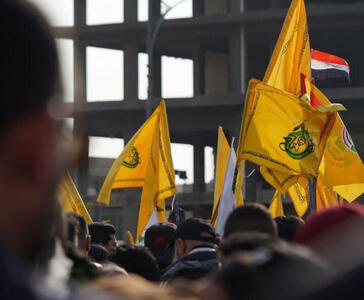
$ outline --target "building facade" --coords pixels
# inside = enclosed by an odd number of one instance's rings
[[[290,0],[193,0],[193,17],[164,20],[157,36],[152,59],[153,66],[151,92],[152,96],[151,107],[156,107],[161,99],[162,81],[162,56],[169,56],[193,60],[193,94],[192,98],[166,99],[171,137],[173,143],[193,144],[194,164],[194,183],[190,186],[181,186],[182,192],[178,195],[180,203],[189,216],[196,215],[208,218],[210,216],[213,196],[211,184],[205,184],[204,147],[209,146],[216,149],[217,127],[222,125],[229,138],[239,136],[245,89],[250,78],[262,79],[289,5]],[[140,190],[119,190],[113,194],[111,207],[102,207],[94,202],[112,160],[88,158],[88,136],[117,137],[129,140],[145,120],[147,103],[138,99],[138,54],[147,52],[148,22],[138,22],[138,0],[124,0],[124,23],[87,26],[86,21],[86,0],[75,0],[74,5],[74,27],[54,27],[56,38],[73,39],[74,55],[74,95],[75,105],[74,126],[75,134],[85,141],[84,164],[73,173],[82,196],[91,208],[95,220],[109,220],[117,225],[121,233],[120,238],[127,229],[135,232],[140,195]],[[344,104],[348,110],[342,116],[358,147],[364,149],[363,131],[364,127],[364,42],[362,38],[364,27],[364,2],[351,0],[313,0],[307,1],[307,7],[311,47],[337,55],[348,60],[351,68],[351,84],[340,82],[326,82],[318,83],[330,100]],[[88,46],[122,50],[124,57],[124,101],[87,102],[86,56]],[[257,167],[248,164],[247,173],[256,170],[246,181],[245,197],[247,201],[269,202],[273,192],[260,176]],[[158,20],[161,13],[159,0],[149,0],[149,20]]]

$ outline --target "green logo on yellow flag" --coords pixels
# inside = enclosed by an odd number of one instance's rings
[[[126,157],[122,164],[126,167],[129,168],[136,168],[140,163],[140,157],[136,147],[132,146],[129,153]]]
[[[314,152],[314,144],[311,137],[309,133],[306,129],[304,122],[302,124],[294,128],[292,132],[286,137],[284,137],[284,142],[279,144],[280,149],[284,151],[292,158],[296,160],[302,159],[306,157],[310,154]]]

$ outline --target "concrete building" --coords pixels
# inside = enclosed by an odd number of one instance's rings
[[[250,77],[262,78],[272,52],[290,2],[289,0],[193,0],[193,17],[164,21],[158,35],[153,57],[152,108],[156,107],[161,97],[161,56],[170,56],[191,59],[193,63],[193,98],[166,99],[171,137],[173,143],[193,144],[194,164],[194,182],[192,186],[183,186],[179,196],[180,205],[186,209],[189,215],[210,216],[213,196],[211,186],[204,183],[204,146],[216,147],[218,125],[223,125],[228,137],[239,136],[245,88]],[[88,136],[119,137],[128,141],[145,119],[146,102],[138,100],[138,54],[148,51],[146,46],[148,22],[138,22],[137,0],[124,0],[124,23],[87,26],[86,21],[86,0],[76,0],[74,4],[74,27],[55,27],[55,34],[57,38],[74,39],[74,95],[76,112],[74,118],[75,133],[81,136],[88,146]],[[317,0],[307,2],[311,47],[347,58],[351,67],[351,83],[320,83],[326,94],[332,101],[344,103],[348,110],[342,116],[358,147],[364,149],[364,42],[362,35],[364,28],[364,2],[351,0]],[[140,196],[139,190],[121,190],[114,193],[111,207],[102,207],[93,203],[112,160],[89,158],[87,146],[84,150],[85,163],[79,170],[74,172],[77,184],[85,200],[92,206],[91,211],[96,220],[112,220],[122,233],[129,228],[134,233]],[[89,46],[122,50],[124,57],[124,101],[88,102],[86,92],[86,53]],[[256,171],[247,180],[246,200],[268,203],[273,192]],[[160,14],[160,0],[149,0],[151,7],[149,14],[157,19]],[[247,173],[256,167],[248,165]]]

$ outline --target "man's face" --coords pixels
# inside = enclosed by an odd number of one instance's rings
[[[110,239],[107,245],[105,245],[105,247],[109,252],[110,253],[115,253],[116,251],[117,246],[117,242],[116,238],[114,234],[111,234],[110,237]]]

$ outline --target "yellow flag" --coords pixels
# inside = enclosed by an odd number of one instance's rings
[[[111,167],[98,196],[97,202],[103,203],[109,206],[111,193],[112,189],[132,187],[143,187],[144,183],[147,165],[149,160],[152,142],[154,134],[155,128],[159,126],[159,117],[162,112],[165,105],[163,100],[153,113],[137,132],[131,139],[117,159],[116,159]]]
[[[305,94],[310,95],[310,84],[308,84],[311,78],[311,63],[310,44],[308,31],[306,11],[305,7],[304,0],[293,0],[288,11],[272,56],[264,77],[263,82],[278,89],[289,92],[297,96]],[[283,194],[287,192],[288,188],[297,182],[298,178],[290,174],[280,173],[275,170],[270,170],[263,166],[260,171],[264,179]],[[302,85],[305,87],[303,91]]]
[[[218,141],[217,145],[216,166],[215,172],[214,191],[214,198],[212,214],[211,220],[211,224],[215,227],[216,224],[219,200],[222,192],[226,170],[227,165],[230,151],[230,147],[228,143],[222,128],[220,125],[218,128]]]
[[[82,215],[89,224],[93,222],[76,188],[70,175],[67,171],[63,177],[60,184],[59,189],[59,196],[63,212],[74,212]]]
[[[281,217],[279,216],[284,216],[284,213],[282,201],[282,196],[280,192],[279,191],[275,191],[271,204],[269,208],[272,218]]]
[[[137,240],[139,240],[147,225],[152,216],[154,209],[157,213],[159,222],[165,222],[165,199],[174,195],[178,192],[175,183],[175,173],[171,153],[169,131],[166,110],[164,102],[163,100],[157,109],[158,113],[156,125],[151,133],[152,137],[152,142],[150,146],[150,154],[147,163],[144,184],[139,211],[137,230]]]
[[[364,192],[364,165],[346,128],[342,120],[337,114],[333,128],[327,140],[324,155],[324,160],[320,168],[323,184],[334,188],[337,193],[349,201],[353,201]],[[330,102],[326,97],[316,86],[312,85],[311,89],[312,93],[315,98],[316,103],[323,105],[331,104]]]
[[[308,179],[304,177],[298,177],[298,182],[294,184],[288,189],[288,193],[295,210],[297,215],[301,217],[306,213],[309,206],[310,200],[308,183]]]
[[[261,174],[266,181],[270,184],[278,191],[282,194],[286,194],[288,190],[293,184],[297,183],[299,177],[295,175],[288,174],[275,171],[272,170],[261,166],[260,170]]]
[[[277,42],[263,81],[265,83],[278,89],[289,92],[300,97],[301,93],[301,86],[300,82],[301,78],[301,74],[305,75],[308,79],[311,78],[311,65],[310,44],[308,31],[306,11],[305,7],[304,0],[293,0],[285,19],[279,38]]]
[[[333,189],[336,193],[344,199],[348,201],[348,202],[352,202],[362,194],[364,193],[364,184],[351,184],[347,185],[342,185],[334,186]]]
[[[256,164],[284,173],[295,175],[314,176],[318,176],[318,169],[322,156],[326,139],[332,127],[335,116],[334,112],[321,113],[299,98],[291,94],[273,88],[255,79],[250,81],[246,101],[253,103],[254,109],[246,116],[243,121],[246,126],[246,131],[245,138],[241,139],[238,153],[239,161],[244,160],[249,160]]]
[[[333,189],[324,185],[322,181],[322,177],[320,176],[319,176],[317,181],[316,194],[316,211],[320,211],[332,206],[340,204],[339,203],[336,193],[333,190]]]

